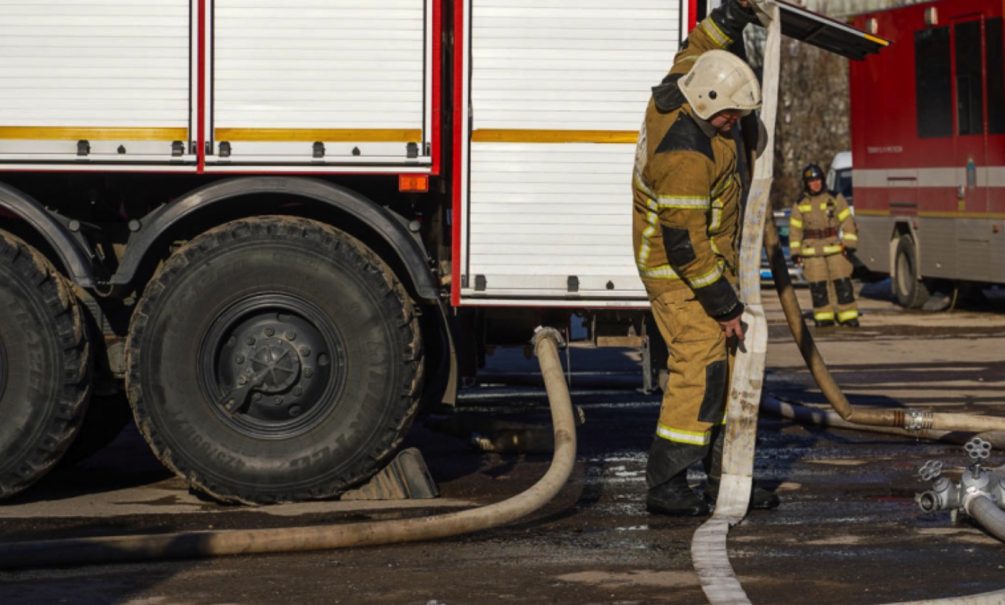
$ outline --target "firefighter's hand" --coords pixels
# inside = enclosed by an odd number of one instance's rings
[[[718,322],[727,339],[736,336],[739,341],[743,341],[745,336],[743,326],[741,322],[741,315],[726,321],[720,321]]]
[[[752,11],[762,26],[767,27],[770,23],[771,19],[765,5],[766,4],[765,0],[736,0],[741,7],[752,10]]]

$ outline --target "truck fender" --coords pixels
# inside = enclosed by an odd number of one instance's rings
[[[355,192],[323,180],[303,177],[258,176],[233,178],[216,182],[193,191],[172,202],[160,207],[147,215],[135,226],[118,269],[111,279],[112,285],[123,286],[131,284],[147,255],[158,248],[180,224],[208,210],[218,210],[238,201],[242,196],[268,194],[283,194],[333,209],[352,216],[384,241],[397,255],[408,274],[418,298],[426,302],[438,301],[438,290],[424,247],[397,215]]]
[[[93,267],[89,253],[74,237],[69,228],[61,223],[54,217],[34,198],[0,182],[0,210],[5,210],[24,222],[31,230],[45,240],[59,258],[49,259],[67,271],[67,277],[82,287],[90,288],[95,286]]]

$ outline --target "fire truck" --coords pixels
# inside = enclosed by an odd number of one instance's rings
[[[1005,96],[1002,31],[1003,3],[974,0],[947,0],[915,4],[857,16],[854,25],[894,41],[889,49],[862,62],[852,62],[850,72],[852,146],[856,220],[859,227],[858,258],[872,271],[890,274],[896,300],[905,307],[922,307],[940,281],[955,285],[1005,284]]]
[[[0,406],[0,497],[18,493],[66,457],[85,456],[132,417],[154,454],[195,489],[227,502],[269,502],[331,497],[366,479],[389,460],[422,404],[451,403],[461,377],[472,376],[489,345],[525,343],[536,324],[567,325],[573,313],[586,318],[594,344],[645,344],[646,295],[637,275],[631,248],[630,177],[638,126],[652,86],[663,78],[684,35],[705,11],[705,2],[575,0],[148,0],[21,0],[0,5],[5,31],[0,43]],[[831,45],[851,30],[792,8],[788,33]],[[835,26],[838,36],[818,35]]]

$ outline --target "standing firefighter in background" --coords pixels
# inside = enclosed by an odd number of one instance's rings
[[[687,484],[687,467],[702,460],[710,480],[705,496],[715,498],[721,473],[723,426],[731,363],[738,343],[744,336],[740,318],[743,308],[735,290],[743,185],[739,170],[740,157],[734,127],[740,118],[760,106],[760,86],[754,73],[742,59],[724,50],[754,16],[743,5],[731,0],[698,26],[677,56],[670,76],[654,89],[639,136],[633,182],[633,240],[637,265],[651,303],[656,325],[669,347],[669,377],[647,466],[647,509],[653,513],[676,515],[707,515],[709,505]],[[768,509],[777,505],[777,496],[756,486],[750,506]]]
[[[792,257],[801,261],[811,292],[815,322],[818,327],[834,326],[835,322],[847,327],[859,327],[858,314],[851,277],[853,268],[845,254],[845,250],[854,250],[858,240],[851,210],[843,196],[825,190],[823,182],[823,172],[817,164],[810,164],[803,169],[804,195],[792,208],[790,222],[790,249]],[[830,300],[829,282],[833,282],[836,303]]]

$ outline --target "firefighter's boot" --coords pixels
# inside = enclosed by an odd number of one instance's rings
[[[834,327],[836,316],[830,304],[827,281],[820,281],[811,281],[809,285],[813,307],[813,316],[816,327]],[[812,259],[816,262],[822,261],[822,259]],[[808,260],[805,264],[809,265]]]
[[[711,448],[703,460],[703,465],[708,476],[705,492],[706,499],[710,505],[714,504],[717,498],[721,477],[722,460],[724,445],[725,431],[722,427],[718,427],[717,433],[714,438]],[[773,509],[779,506],[780,500],[776,494],[754,481],[752,487],[748,505],[750,509],[763,510]]]
[[[704,453],[705,448],[671,442],[656,436],[650,451],[646,474],[648,489],[646,501],[646,508],[649,513],[676,516],[698,516],[707,515],[709,511],[707,503],[687,484],[687,469],[690,464],[700,459]]]
[[[686,470],[657,487],[649,489],[646,500],[646,508],[649,513],[673,516],[703,516],[709,514],[709,507],[705,500],[696,493],[689,485],[686,478]]]
[[[838,310],[837,317],[841,326],[856,328],[860,326],[859,319],[859,314],[855,300],[853,284],[850,277],[843,277],[834,281],[834,287],[836,294],[838,305]]]

